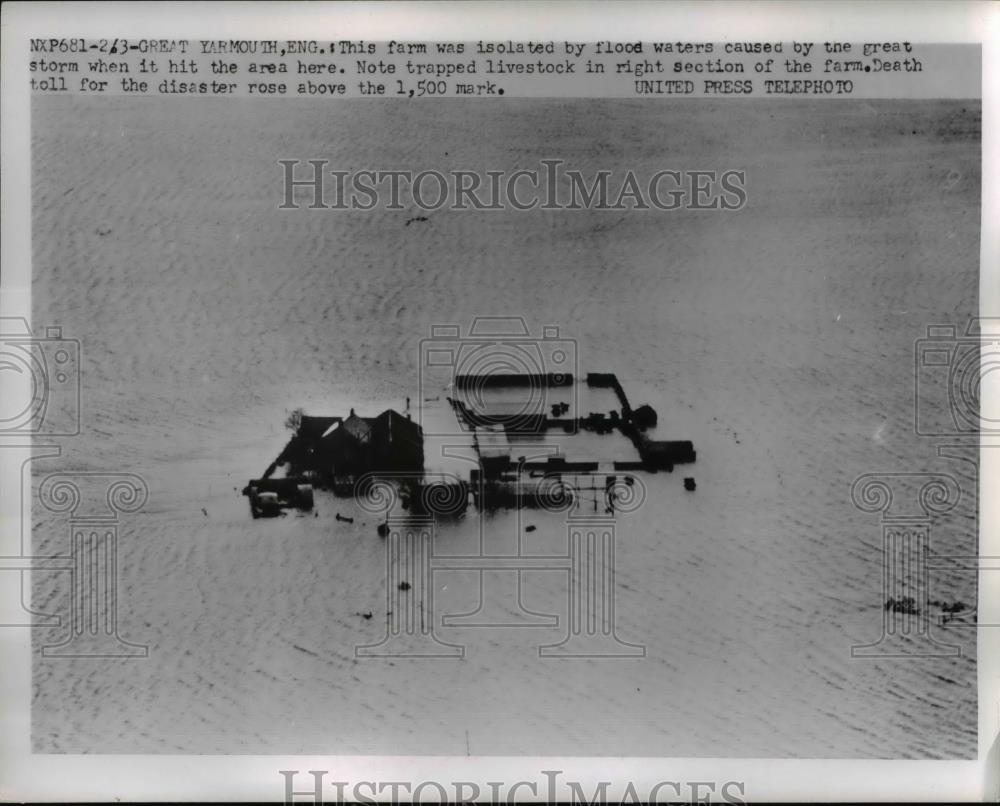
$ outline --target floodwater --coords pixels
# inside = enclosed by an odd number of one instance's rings
[[[380,102],[37,98],[33,110],[33,322],[57,325],[82,344],[82,434],[63,442],[63,458],[36,461],[35,481],[56,470],[133,472],[149,485],[149,500],[140,512],[121,516],[118,550],[119,635],[150,647],[147,659],[33,660],[32,742],[36,752],[441,754],[971,758],[977,749],[975,629],[957,620],[935,634],[962,649],[961,657],[852,658],[851,646],[877,641],[883,625],[880,516],[852,505],[852,481],[869,472],[938,472],[953,475],[970,494],[933,524],[932,548],[941,553],[976,553],[974,477],[967,463],[944,458],[913,430],[914,342],[935,322],[964,323],[978,308],[980,108],[978,102],[622,101]],[[515,627],[436,626],[440,641],[465,647],[464,658],[357,658],[355,646],[379,643],[387,628],[386,545],[360,503],[318,492],[315,515],[253,521],[239,488],[260,474],[284,444],[287,412],[372,415],[431,393],[420,385],[420,349],[435,323],[468,326],[481,315],[523,317],[533,331],[555,324],[585,371],[615,371],[634,405],[650,402],[659,413],[658,438],[693,440],[698,462],[671,473],[640,474],[646,501],[615,519],[615,619],[619,639],[646,648],[643,657],[545,658],[537,648],[564,640],[568,602],[565,570],[524,571],[519,608],[510,575],[486,575],[489,606]],[[340,169],[517,170],[554,157],[582,171],[745,169],[749,202],[740,212],[277,210],[283,196],[278,159],[325,159]],[[436,526],[435,554],[515,553],[567,556],[567,514],[499,512],[484,519],[472,511]],[[436,570],[432,618],[476,611],[481,581],[475,570]],[[66,518],[35,507],[34,553],[66,551]],[[68,574],[35,573],[34,606],[45,612],[65,612]],[[931,598],[976,602],[973,573],[932,576]],[[60,629],[38,629],[35,646],[62,640]]]

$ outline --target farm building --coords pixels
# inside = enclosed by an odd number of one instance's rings
[[[374,418],[358,416],[352,409],[348,417],[314,417],[303,415],[296,433],[277,460],[276,465],[288,465],[292,474],[313,474],[323,480],[332,482],[371,472],[390,472],[419,473],[423,472],[423,430],[408,417],[389,408]]]

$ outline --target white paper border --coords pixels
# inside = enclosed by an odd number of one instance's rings
[[[501,39],[648,40],[653,30],[670,39],[717,41],[726,39],[954,42],[983,43],[983,159],[981,316],[1000,316],[1000,141],[997,136],[1000,65],[1000,4],[980,2],[572,3],[568,2],[274,3],[252,3],[6,3],[2,12],[2,140],[0,215],[3,290],[0,314],[30,317],[30,148],[27,37],[34,36],[283,39],[452,40]],[[590,790],[599,779],[632,780],[641,794],[656,781],[744,781],[748,800],[979,800],[996,798],[996,774],[983,760],[1000,735],[1000,636],[997,629],[981,629],[978,656],[980,761],[953,762],[599,758],[190,756],[34,755],[30,753],[31,667],[28,629],[0,629],[0,796],[5,800],[281,800],[284,788],[278,769],[330,769],[328,779],[388,781],[541,780],[541,769],[560,769]],[[1000,556],[1000,502],[987,491],[1000,489],[1000,461],[984,450],[981,467],[980,555]],[[980,578],[980,619],[1000,624],[1000,585],[990,578]],[[0,483],[21,483],[6,465],[0,467]],[[0,513],[0,529],[19,528],[9,513]]]

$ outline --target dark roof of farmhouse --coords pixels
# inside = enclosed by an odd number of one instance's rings
[[[346,418],[337,416],[302,416],[298,432],[298,436],[307,442],[315,442],[327,435],[332,426],[339,426],[338,431],[360,442],[366,442],[374,435],[392,442],[398,439],[417,441],[422,439],[422,430],[418,424],[393,409],[387,409],[375,417],[362,417],[353,412]]]
[[[301,437],[307,440],[318,440],[332,425],[342,422],[343,418],[336,416],[316,416],[302,415],[297,434]]]

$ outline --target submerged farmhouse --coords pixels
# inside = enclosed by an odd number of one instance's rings
[[[261,478],[251,481],[245,490],[255,516],[278,514],[284,508],[311,509],[313,486],[327,487],[342,495],[357,494],[359,481],[368,474],[394,476],[398,484],[407,486],[405,506],[425,507],[425,501],[444,499],[456,502],[449,512],[463,511],[471,494],[478,507],[549,500],[554,488],[593,492],[594,507],[603,492],[611,512],[616,504],[614,488],[619,480],[630,487],[633,478],[618,475],[624,471],[672,471],[675,465],[694,462],[697,458],[691,441],[657,440],[648,432],[656,428],[659,416],[649,404],[633,409],[615,374],[589,373],[579,382],[571,375],[456,375],[452,396],[445,397],[459,428],[453,437],[472,450],[477,467],[468,469],[469,481],[433,467],[437,455],[431,457],[431,467],[425,475],[424,431],[410,416],[388,408],[376,417],[362,417],[352,409],[347,417],[294,414],[288,423],[295,433]],[[627,439],[633,451],[623,455],[619,444],[609,459],[603,459],[592,437],[614,434]],[[685,490],[694,491],[694,479],[685,479]],[[283,468],[283,478],[273,478],[278,467]]]
[[[297,431],[270,470],[277,466],[287,466],[289,475],[303,475],[315,477],[321,483],[332,486],[353,482],[357,477],[366,473],[422,473],[424,461],[422,428],[407,417],[390,408],[375,417],[361,417],[352,410],[347,418],[302,415]]]

